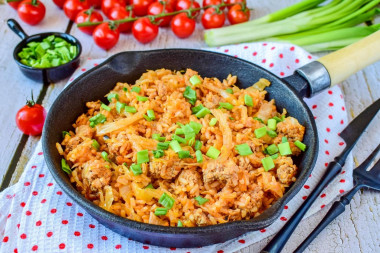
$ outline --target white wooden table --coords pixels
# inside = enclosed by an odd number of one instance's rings
[[[14,18],[19,21],[16,11],[5,5],[0,3],[0,106],[1,110],[0,119],[1,124],[0,137],[0,182],[4,181],[3,186],[14,184],[20,176],[40,137],[28,137],[22,134],[17,128],[14,120],[17,110],[23,106],[33,90],[35,98],[39,97],[47,110],[63,88],[67,80],[47,86],[29,80],[21,74],[13,60],[12,55],[13,48],[21,40],[9,30],[5,21],[9,18]],[[306,252],[380,252],[380,195],[374,192],[367,191],[357,194],[345,213],[335,220],[310,246]],[[150,44],[146,45],[140,44],[133,39],[131,35],[121,35],[119,43],[111,50],[107,52],[100,49],[94,44],[91,37],[79,31],[74,25],[69,32],[79,39],[83,46],[82,57],[87,58],[103,58],[121,51],[179,47],[186,48],[196,48],[205,47],[202,37],[202,25],[198,23],[196,31],[190,38],[183,40],[176,38],[169,29],[161,29],[158,38]],[[380,96],[380,62],[350,77],[342,86],[348,110],[352,119]],[[41,24],[32,27],[21,22],[26,32],[32,34],[47,31],[57,31],[64,32],[68,27],[69,23],[63,12],[56,7],[50,0],[41,0],[45,3],[47,10],[46,16]],[[353,152],[356,163],[363,161],[379,141],[380,132],[378,127],[380,123],[379,115],[368,132],[357,145]],[[314,227],[329,208],[328,206],[318,213],[302,222],[290,240],[283,252],[291,252]],[[248,6],[255,9],[253,17],[259,17],[299,1],[300,0],[268,0],[264,1],[254,0],[248,0]],[[269,242],[270,237],[240,251],[241,252],[257,252]],[[380,49],[373,49],[378,53]]]

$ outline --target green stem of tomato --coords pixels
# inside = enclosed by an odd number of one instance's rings
[[[151,20],[153,19],[154,20],[158,18],[169,16],[173,16],[182,13],[191,13],[195,12],[209,8],[220,8],[226,6],[231,6],[239,3],[227,4],[223,2],[224,3],[222,3],[218,5],[208,5],[203,7],[195,8],[191,8],[184,10],[177,11],[168,13],[161,13],[156,15],[152,15],[144,16]],[[108,20],[104,20],[106,21],[92,22],[85,22],[77,24],[77,27],[85,27],[90,26],[99,25],[106,22],[111,22]],[[119,24],[136,21],[138,19],[144,17],[138,17],[132,18],[130,17],[128,18],[116,20],[112,20],[115,24]]]
[[[32,0],[32,5],[35,6],[37,5],[37,0]]]

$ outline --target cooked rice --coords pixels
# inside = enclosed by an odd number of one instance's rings
[[[277,112],[274,101],[266,101],[264,88],[270,84],[268,80],[262,79],[250,88],[240,89],[235,86],[238,77],[230,75],[222,82],[215,78],[201,78],[198,73],[190,69],[184,72],[160,69],[155,71],[147,71],[132,85],[125,83],[118,83],[110,93],[118,93],[118,101],[137,108],[136,114],[115,111],[117,99],[113,98],[109,104],[111,111],[103,109],[100,101],[86,103],[88,111],[80,116],[73,125],[75,132],[71,131],[64,138],[61,144],[57,143],[57,147],[72,169],[70,180],[85,197],[106,210],[122,217],[141,222],[167,226],[177,226],[179,220],[186,227],[210,225],[238,220],[247,220],[259,215],[283,195],[286,189],[295,181],[298,169],[290,156],[280,156],[274,160],[275,168],[265,172],[261,161],[264,157],[269,156],[263,152],[270,144],[280,144],[283,136],[288,138],[293,155],[299,155],[301,150],[293,143],[297,140],[302,141],[305,129],[295,118],[289,117],[277,124],[277,137],[272,138],[267,135],[259,139],[255,137],[254,130],[266,126],[267,120],[276,116],[280,117],[287,115],[285,110],[281,113]],[[202,123],[202,128],[196,139],[202,142],[203,163],[197,163],[194,148],[185,143],[181,145],[183,150],[188,150],[193,158],[180,159],[170,147],[161,158],[154,158],[152,153],[158,142],[152,138],[152,134],[157,133],[166,137],[166,141],[170,141],[177,128],[182,127],[177,123],[186,124],[191,121]],[[187,85],[196,90],[197,100],[194,106],[201,104],[212,112],[199,120],[192,112],[192,106],[183,95]],[[142,174],[134,175],[128,166],[137,162],[137,151],[149,150],[150,162],[141,164]],[[158,201],[164,192],[175,200],[173,207],[167,211],[166,215],[158,216],[154,214],[156,209],[162,206]],[[251,147],[253,154],[241,157],[234,147],[245,142]],[[106,122],[90,127],[89,119],[100,113],[106,116]],[[216,160],[205,155],[210,147],[214,147],[222,152]],[[156,119],[148,122],[144,117],[148,109],[154,110]],[[229,102],[234,106],[232,110],[219,109],[219,102]],[[188,80],[196,74],[202,83],[194,87]],[[248,93],[252,98],[254,107],[245,106],[244,97]],[[209,200],[201,205],[194,199],[199,196]],[[144,96],[149,98],[146,102],[137,101],[137,96]],[[216,126],[209,126],[212,117],[218,118]],[[101,151],[107,151],[109,162],[102,158]],[[101,145],[98,150],[91,145],[94,139]],[[136,86],[142,88],[139,93],[131,92],[131,88]],[[226,92],[226,88],[232,88],[233,94]],[[144,188],[151,183],[155,189]],[[262,122],[253,117],[261,118]],[[127,88],[128,92],[122,89]]]

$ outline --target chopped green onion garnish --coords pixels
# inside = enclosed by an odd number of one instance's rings
[[[301,151],[305,151],[306,147],[306,145],[298,140],[297,139],[294,143]]]
[[[196,153],[195,151],[197,162],[199,163],[203,162],[203,155],[201,151],[200,150],[196,150]]]
[[[164,156],[164,151],[160,149],[156,150],[153,150],[154,159],[155,158],[162,158],[160,157]]]
[[[246,106],[251,107],[253,107],[253,101],[251,96],[246,94],[244,97],[244,101]]]
[[[40,42],[33,41],[28,43],[18,54],[21,63],[35,68],[45,68],[56,67],[67,63],[72,60],[76,57],[78,53],[77,46],[73,45],[67,41],[61,38],[56,37],[53,35],[45,38]]]
[[[276,130],[277,121],[276,120],[272,118],[273,119],[268,119],[267,124],[269,129],[274,130]]]
[[[209,201],[209,199],[205,198],[200,197],[202,196],[198,196],[194,198],[198,203],[200,205],[202,205]]]
[[[228,118],[231,120],[235,120],[235,118],[231,117]]]
[[[272,157],[268,156],[270,157],[266,157],[261,160],[262,163],[265,171],[268,171],[274,168],[275,167]]]
[[[108,157],[108,153],[105,151],[104,150],[101,154],[102,158],[106,161],[109,162],[111,162]]]
[[[96,125],[100,123],[104,123],[106,120],[106,119],[105,115],[104,115],[100,113],[96,115],[89,119],[90,125],[92,128],[96,126]]]
[[[131,88],[131,91],[134,92],[139,93],[141,90],[141,88],[137,86],[135,86]]]
[[[200,150],[202,147],[202,142],[198,140],[195,142],[194,150],[195,149],[196,150]]]
[[[169,145],[170,145],[171,148],[177,153],[182,150],[182,149],[178,141],[176,140],[172,140]]]
[[[176,140],[180,143],[186,143],[186,140],[183,138],[177,135],[172,135],[172,139],[175,140]]]
[[[95,140],[92,140],[92,147],[94,147],[97,151],[100,147],[100,144]]]
[[[192,127],[188,124],[182,127],[185,137],[185,140],[189,140],[193,138],[194,138],[195,141],[195,133]]]
[[[191,89],[191,87],[189,86],[187,86],[184,93],[183,94],[184,97],[188,99],[190,104],[194,105],[197,99],[195,90]]]
[[[216,118],[212,118],[209,123],[210,126],[215,126],[218,120]]]
[[[190,155],[190,151],[186,151],[182,150],[178,152],[178,155],[180,159],[191,158],[193,157]]]
[[[282,137],[282,143],[288,142],[288,141],[287,137],[283,136],[285,137]]]
[[[199,112],[202,108],[203,108],[205,107],[201,104],[199,104],[199,105],[194,107],[191,109],[193,114],[195,114]]]
[[[283,156],[287,155],[291,155],[292,153],[289,143],[290,142],[286,142],[284,143],[278,144],[278,148],[281,155]]]
[[[63,160],[62,158],[61,162],[61,166],[62,170],[68,174],[71,174],[72,170],[71,172],[71,169],[64,158]]]
[[[161,135],[159,134],[152,134],[152,139],[156,140],[162,142],[160,141],[164,141],[167,139],[165,137],[161,137]]]
[[[235,148],[239,154],[239,155],[244,156],[250,155],[253,154],[253,153],[250,146],[248,144],[244,143],[245,144],[236,145]]]
[[[159,216],[166,215],[168,210],[167,208],[158,208],[156,209],[154,214],[157,216]]]
[[[150,122],[152,121],[153,120],[146,115],[143,115],[144,118],[149,122]]]
[[[188,144],[189,146],[193,146],[195,142],[195,137],[193,137],[188,140]]]
[[[155,189],[153,185],[151,183],[149,184],[144,188],[147,189]]]
[[[137,152],[137,163],[140,164],[149,162],[149,154],[148,150],[142,150]]]
[[[132,164],[130,167],[131,170],[134,175],[138,175],[142,174],[142,169],[140,164]]]
[[[151,110],[147,110],[147,116],[151,121],[156,119],[154,111],[150,109]]]
[[[234,106],[231,104],[227,102],[226,103],[222,102],[219,102],[220,108],[224,108],[228,110],[232,110]]]
[[[112,98],[116,98],[114,99],[119,100],[119,95],[116,93],[110,93],[107,97],[107,98],[109,101],[110,103],[112,100]]]
[[[274,144],[271,145],[266,148],[267,153],[270,155],[272,155],[278,152],[279,151],[278,147]]]
[[[260,138],[266,135],[267,134],[267,130],[266,127],[260,127],[262,128],[255,129],[254,133],[255,133],[256,138]]]
[[[137,100],[141,102],[144,102],[148,100],[148,97],[141,96],[137,96]]]
[[[184,130],[181,128],[177,128],[175,132],[176,135],[184,135]]]
[[[197,75],[193,75],[189,80],[192,85],[197,85],[201,83],[201,81]]]
[[[233,94],[233,89],[231,88],[227,88],[225,91],[230,94]]]
[[[277,123],[284,121],[280,118],[276,116],[272,118],[275,120],[276,120]]]
[[[278,158],[279,156],[277,152],[276,154],[272,155],[271,156],[272,159],[274,160]]]
[[[179,220],[178,219],[177,227],[183,227],[183,223]]]
[[[171,209],[173,207],[175,200],[170,196],[166,193],[163,193],[160,198],[158,202],[163,206],[168,209]]]
[[[261,118],[255,117],[252,118],[262,123],[264,123],[264,122]]]
[[[132,113],[136,113],[137,111],[138,110],[134,107],[132,106],[125,106],[124,110],[126,111],[124,112]]]
[[[107,111],[111,111],[111,108],[108,106],[104,104],[101,104],[101,108]]]
[[[200,110],[200,111],[195,114],[197,118],[202,118],[206,116],[208,114],[210,114],[210,110],[208,108],[204,107]]]
[[[127,104],[122,103],[118,101],[116,103],[116,111],[119,113],[121,113],[122,109],[124,109],[126,105]]]
[[[271,136],[269,137],[273,138],[277,136],[277,133],[276,132],[272,130],[268,130],[267,132],[268,136]]]
[[[123,91],[128,92],[128,88],[127,87],[123,87]]]
[[[157,144],[157,149],[160,150],[167,150],[169,146],[169,142],[160,142],[158,143]]]
[[[220,151],[217,149],[213,147],[210,147],[207,152],[206,155],[211,158],[216,159],[217,159],[220,154]]]
[[[66,135],[67,135],[71,136],[69,132],[65,131],[62,131],[62,135],[64,139]]]

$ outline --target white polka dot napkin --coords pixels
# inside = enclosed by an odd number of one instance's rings
[[[100,224],[69,198],[62,191],[56,184],[50,174],[44,161],[41,144],[38,145],[18,183],[0,193],[0,253],[49,252],[149,252],[215,252],[219,253],[236,251],[277,232],[287,221],[307,197],[318,182],[323,174],[328,163],[343,150],[345,144],[342,139],[338,136],[347,124],[347,116],[343,96],[340,88],[336,86],[319,95],[306,101],[314,115],[317,125],[320,141],[320,150],[319,157],[313,172],[301,191],[286,205],[280,218],[272,225],[259,231],[251,232],[230,241],[201,248],[186,249],[164,248],[136,242],[111,231]],[[311,61],[313,57],[302,49],[298,47],[286,44],[268,43],[250,43],[223,47],[208,50],[229,54],[255,63],[282,77],[292,74],[295,69]],[[349,157],[343,172],[326,188],[307,215],[307,217],[324,207],[336,197],[352,187],[352,180],[353,158]],[[84,72],[100,63],[103,59],[85,61],[82,65],[74,74],[70,81]]]

